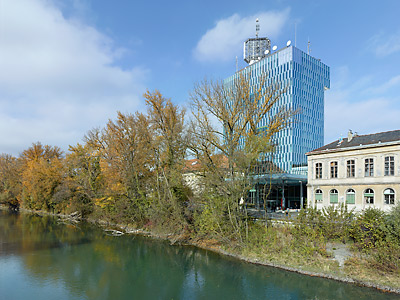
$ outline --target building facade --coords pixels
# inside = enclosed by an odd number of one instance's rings
[[[265,80],[267,85],[279,85],[285,91],[272,109],[272,115],[277,113],[282,109],[288,109],[299,112],[292,119],[290,125],[274,136],[272,140],[276,148],[271,159],[276,166],[289,174],[305,175],[307,170],[307,159],[305,153],[322,146],[324,139],[324,91],[330,88],[330,68],[317,59],[295,47],[289,46],[274,52],[263,48],[268,47],[269,43],[261,44],[263,52],[259,54],[258,60],[254,59],[258,55],[253,52],[258,48],[252,44],[250,48],[246,43],[256,43],[258,39],[248,39],[245,44],[245,60],[250,63],[247,67],[237,72],[225,80],[224,84],[228,86],[241,76],[245,76],[250,82],[252,86],[256,86],[261,80]],[[260,130],[268,124],[269,116],[265,116],[258,125]],[[252,50],[251,55],[246,53],[247,48]],[[267,38],[257,38],[262,40]]]
[[[392,131],[367,135],[361,135],[353,134],[350,130],[347,138],[336,141],[308,153],[308,180],[307,189],[308,205],[319,209],[332,205],[347,204],[350,209],[354,208],[357,212],[369,207],[375,207],[386,211],[391,209],[398,201],[400,190],[400,130]]]

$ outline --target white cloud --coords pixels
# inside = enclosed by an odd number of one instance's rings
[[[103,126],[109,118],[115,117],[116,111],[131,112],[137,109],[144,88],[143,84],[148,71],[139,67],[125,70],[115,65],[115,62],[124,50],[116,48],[111,39],[94,28],[74,19],[66,19],[60,10],[53,2],[46,0],[1,0],[0,5],[0,134],[0,152],[7,152],[17,154],[37,140],[47,144],[58,145],[67,150],[68,145],[80,141],[86,131],[96,126]]]
[[[384,93],[393,88],[398,87],[400,88],[400,75],[398,75],[391,78],[386,82],[385,82],[379,86],[375,86],[368,89],[367,91],[371,93]]]
[[[216,23],[215,27],[207,31],[201,38],[194,50],[194,57],[200,61],[225,61],[232,60],[237,52],[237,49],[241,49],[241,45],[247,38],[255,36],[255,21],[257,17],[260,21],[260,36],[266,36],[271,39],[275,38],[281,31],[286,22],[288,21],[290,10],[287,9],[282,11],[274,11],[260,12],[252,16],[242,17],[237,14],[235,14],[225,19],[220,20]]]
[[[345,137],[349,129],[360,134],[367,134],[400,129],[400,121],[398,117],[400,114],[400,108],[393,106],[394,102],[393,99],[377,98],[373,98],[360,102],[353,103],[347,100],[349,99],[335,100],[331,97],[327,97],[325,112],[325,142],[329,143],[341,137]]]
[[[389,55],[398,52],[400,52],[400,31],[397,32],[389,35],[381,33],[375,35],[368,41],[369,47],[378,57],[388,56]]]
[[[398,93],[388,93],[389,89],[399,83],[399,76],[394,77],[381,84],[374,84],[375,81],[369,76],[364,77],[359,80],[352,83],[348,77],[344,78],[348,83],[344,84],[340,75],[337,79],[333,78],[330,91],[326,92],[325,109],[325,143],[329,143],[341,137],[345,137],[349,129],[360,134],[367,134],[400,129],[400,104],[400,97]],[[349,70],[345,67],[347,75]]]

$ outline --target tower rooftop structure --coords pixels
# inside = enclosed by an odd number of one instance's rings
[[[271,40],[266,37],[259,37],[259,29],[260,31],[259,19],[256,19],[256,37],[247,39],[244,43],[244,47],[243,49],[244,55],[244,59],[247,63],[252,64],[268,55],[271,51]]]

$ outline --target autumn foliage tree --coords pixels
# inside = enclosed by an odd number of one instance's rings
[[[20,165],[18,160],[14,157],[8,154],[1,154],[0,157],[0,202],[7,205],[13,209],[18,209],[20,205],[21,182],[20,181]]]
[[[187,206],[188,194],[188,190],[184,183],[182,175],[187,146],[188,137],[184,123],[185,111],[172,103],[170,99],[164,98],[158,90],[151,92],[147,91],[144,95],[148,109],[148,114],[153,138],[152,141],[152,150],[154,157],[155,183],[154,196],[155,200],[154,213],[160,216],[161,223],[178,227],[185,225],[187,218],[187,211],[185,212]]]
[[[85,138],[87,145],[94,149],[99,160],[99,165],[104,183],[102,196],[97,197],[95,204],[100,208],[115,216],[115,218],[129,220],[134,220],[140,223],[145,222],[146,218],[145,209],[148,205],[146,197],[146,189],[149,184],[149,178],[152,173],[151,168],[153,157],[151,150],[151,137],[148,118],[144,114],[136,113],[135,115],[118,113],[117,121],[109,121],[103,130],[93,130],[88,133]]]
[[[47,211],[55,209],[56,203],[53,198],[56,188],[62,183],[64,172],[62,158],[63,160],[63,153],[59,148],[46,145],[44,146],[40,143],[35,143],[21,154],[21,169],[22,195],[21,202],[25,207],[33,209],[42,209]]]
[[[59,201],[65,201],[68,209],[67,212],[79,212],[84,217],[93,212],[95,199],[101,197],[103,189],[103,177],[101,173],[99,159],[97,151],[88,145],[89,144],[82,145],[78,143],[76,146],[70,146],[65,161],[65,176],[63,184],[59,186],[55,195]]]

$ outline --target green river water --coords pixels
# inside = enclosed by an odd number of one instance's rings
[[[57,218],[0,211],[0,299],[138,299],[400,299],[398,295],[380,292],[376,290],[319,278],[306,276],[273,268],[254,265],[207,251],[187,246],[171,246],[167,242],[133,235],[111,236],[99,228],[83,223],[73,226],[62,223]]]

